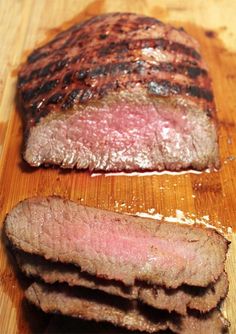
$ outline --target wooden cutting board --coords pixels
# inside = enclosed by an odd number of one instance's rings
[[[235,129],[236,119],[236,24],[235,18],[236,2],[227,0],[216,1],[212,0],[184,1],[167,0],[103,1],[47,0],[9,0],[0,2],[0,39],[1,43],[0,64],[0,222],[3,223],[5,215],[17,202],[28,197],[38,195],[61,195],[87,205],[121,212],[155,214],[161,214],[166,219],[200,221],[214,225],[226,233],[229,226],[236,232],[236,133]],[[222,166],[220,172],[196,174],[190,173],[174,175],[175,174],[130,176],[106,176],[102,175],[92,176],[88,172],[64,171],[56,169],[33,169],[23,162],[20,153],[22,145],[22,127],[20,115],[15,105],[15,88],[17,67],[26,57],[27,53],[62,28],[93,15],[113,11],[130,11],[150,15],[184,28],[200,41],[202,52],[208,63],[213,80],[214,92],[218,111],[221,157]],[[9,334],[20,333],[25,334],[33,331],[42,332],[50,321],[58,324],[60,320],[53,320],[29,307],[22,299],[22,292],[26,282],[13,268],[11,256],[7,253],[3,241],[0,245],[0,333]],[[235,275],[236,237],[233,231],[230,235],[232,242],[227,263],[230,285],[229,295],[223,306],[224,313],[231,322],[231,333],[236,333],[236,323],[235,319],[236,307],[235,297],[236,291]],[[18,275],[21,280],[15,280]],[[102,333],[103,328],[99,327]]]

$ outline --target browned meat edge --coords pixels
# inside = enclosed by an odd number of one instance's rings
[[[215,310],[203,316],[199,316],[189,315],[181,317],[176,315],[170,315],[162,311],[144,307],[139,305],[135,302],[128,302],[117,297],[112,297],[106,294],[96,293],[92,290],[50,286],[45,284],[37,283],[33,283],[26,291],[26,298],[32,303],[46,312],[59,313],[88,320],[103,321],[110,322],[117,326],[125,327],[131,330],[136,330],[145,331],[151,333],[161,330],[170,329],[175,333],[190,334],[201,334],[212,333],[216,334],[226,332],[228,327],[228,323],[223,317],[219,311]]]
[[[228,289],[228,282],[226,273],[222,274],[216,283],[206,288],[192,287],[184,286],[177,289],[168,289],[158,286],[152,286],[142,283],[137,283],[132,287],[127,287],[120,283],[99,278],[81,272],[79,268],[69,265],[47,261],[41,257],[17,251],[15,254],[17,262],[21,270],[28,276],[34,276],[42,278],[47,283],[52,284],[57,282],[62,283],[67,283],[71,286],[79,286],[99,290],[132,300],[138,299],[149,305],[159,309],[164,309],[170,312],[174,311],[185,316],[188,309],[195,309],[201,312],[207,312],[216,307],[220,300],[226,296]]]

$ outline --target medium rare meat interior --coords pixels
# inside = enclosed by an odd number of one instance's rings
[[[26,298],[45,312],[55,312],[89,320],[106,321],[133,330],[152,332],[169,329],[175,333],[206,333],[207,328],[213,333],[223,333],[228,327],[228,323],[217,308],[228,292],[228,280],[225,271],[225,260],[229,242],[215,230],[192,226],[181,225],[148,219],[82,206],[74,202],[57,197],[37,198],[21,201],[8,215],[5,222],[5,232],[22,273],[33,278],[34,282],[26,291]]]
[[[33,52],[21,69],[18,84],[19,97],[25,121],[25,143],[24,158],[31,166],[50,165],[57,165],[64,168],[88,169],[92,171],[121,171],[168,170],[177,171],[191,168],[199,170],[219,167],[219,158],[214,104],[211,83],[206,65],[201,56],[198,43],[181,28],[176,29],[153,18],[129,13],[112,13],[95,17],[78,24],[59,34],[50,42]]]

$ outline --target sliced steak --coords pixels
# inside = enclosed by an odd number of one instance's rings
[[[174,311],[185,316],[188,309],[194,309],[203,312],[207,312],[216,307],[219,302],[226,296],[228,289],[228,282],[226,273],[222,274],[216,283],[205,288],[183,286],[177,289],[168,289],[158,286],[152,286],[145,284],[136,282],[134,286],[128,287],[118,282],[98,278],[82,272],[74,266],[51,262],[45,260],[41,257],[21,252],[16,252],[16,256],[17,262],[21,270],[28,276],[40,277],[47,283],[67,283],[71,286],[80,286],[92,289],[99,290],[131,300],[139,299],[145,303],[159,309],[167,310],[170,312]]]
[[[212,333],[216,334],[226,332],[228,324],[219,311],[215,310],[203,316],[199,316],[187,315],[183,317],[168,314],[168,312],[158,311],[152,308],[148,309],[139,305],[135,302],[128,302],[120,298],[100,293],[91,293],[91,290],[74,289],[66,287],[56,287],[40,283],[33,283],[26,292],[26,297],[30,302],[34,304],[45,312],[57,312],[62,314],[89,320],[102,321],[110,322],[117,326],[125,327],[131,330],[137,330],[152,333],[163,330],[169,329],[176,333],[189,334],[201,334]]]
[[[190,168],[201,170],[208,167],[216,169],[219,165],[217,134],[215,124],[215,111],[211,83],[205,62],[201,57],[198,43],[182,29],[176,29],[153,18],[129,13],[112,13],[91,18],[61,33],[48,43],[31,54],[21,70],[18,84],[19,96],[25,121],[26,137],[24,158],[32,167],[47,164],[59,165],[64,168],[72,168],[109,171],[158,170],[178,170]]]
[[[151,284],[163,285],[169,288],[176,288],[183,284],[205,287],[215,282],[223,272],[228,245],[228,241],[214,230],[193,226],[187,226],[120,214],[103,210],[82,206],[74,202],[56,197],[32,198],[19,203],[7,216],[5,224],[5,231],[13,246],[28,253],[39,255],[56,262],[69,263],[79,266],[81,270],[98,277],[117,280],[129,285],[134,285],[135,280],[147,281]]]

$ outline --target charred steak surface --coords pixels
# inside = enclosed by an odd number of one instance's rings
[[[192,168],[201,170],[208,167],[213,168],[219,166],[217,135],[215,125],[215,110],[211,85],[206,65],[201,56],[198,43],[182,29],[176,29],[153,18],[129,13],[114,13],[94,17],[59,34],[49,43],[33,52],[21,69],[18,82],[19,94],[25,121],[26,137],[24,156],[27,162],[33,166],[48,164],[58,165],[65,168],[72,168],[109,171],[158,170],[178,170]]]

